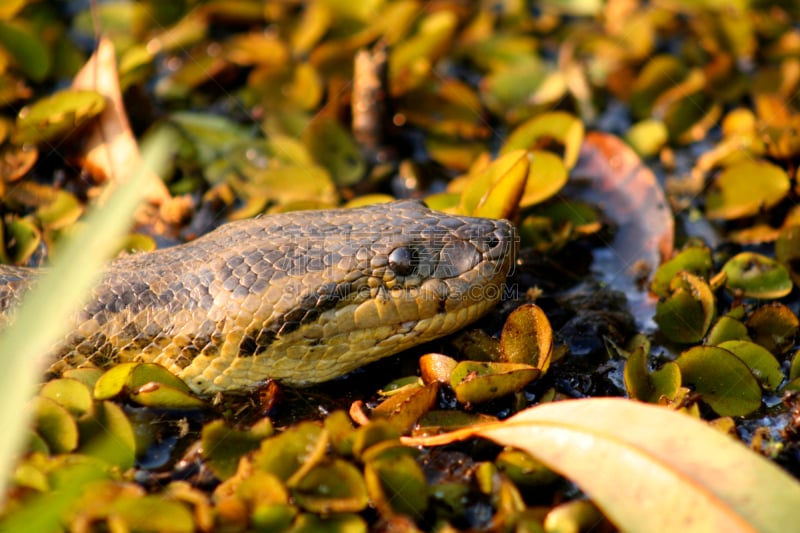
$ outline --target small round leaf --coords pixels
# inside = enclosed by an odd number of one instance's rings
[[[709,218],[726,220],[756,215],[760,210],[771,207],[785,197],[790,187],[789,177],[782,168],[764,161],[753,161],[748,159],[727,168],[718,176],[706,197],[706,213]]]
[[[742,252],[725,263],[721,270],[727,275],[726,288],[747,297],[763,299],[771,299],[780,298],[787,295],[792,290],[792,282],[787,271],[781,264],[774,260],[759,254],[751,252]]]
[[[722,348],[707,346],[696,346],[682,353],[675,361],[680,368],[683,382],[693,387],[701,395],[703,400],[718,414],[724,416],[744,416],[758,409],[761,404],[761,390],[758,382],[744,362],[732,353]]]
[[[707,283],[695,275],[683,271],[674,277],[670,285],[670,295],[665,299],[659,301],[656,307],[655,320],[663,334],[672,341],[682,343],[692,343],[700,340],[708,329],[715,316],[715,299]]]
[[[309,471],[296,485],[292,491],[294,498],[301,507],[312,512],[325,514],[335,512],[358,512],[364,509],[369,501],[365,483],[359,470],[349,462],[339,459],[333,459],[330,463],[318,465]]]
[[[745,362],[751,371],[764,387],[770,390],[776,390],[780,385],[784,378],[780,365],[776,358],[765,348],[752,342],[745,340],[730,340],[718,344],[718,347],[728,350]]]

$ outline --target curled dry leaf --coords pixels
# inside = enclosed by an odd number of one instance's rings
[[[124,107],[120,89],[114,47],[110,40],[103,38],[99,43],[96,51],[73,80],[72,89],[87,89],[94,90],[105,96],[108,104],[100,115],[88,134],[81,163],[100,182],[108,181],[119,183],[127,181],[135,170],[141,166],[141,159],[138,145],[132,133]],[[145,198],[152,204],[159,205],[170,199],[170,195],[160,178],[152,172],[148,171],[145,188]]]
[[[523,450],[576,483],[618,528],[631,532],[651,532],[655,523],[661,530],[687,533],[711,531],[781,532],[790,524],[800,523],[800,484],[777,466],[738,442],[694,418],[668,409],[615,398],[603,398],[550,403],[527,409],[504,421],[426,438],[403,439],[407,444],[431,446],[447,444],[473,437],[482,437]]]
[[[598,205],[615,226],[615,236],[608,255],[608,263],[597,268],[613,277],[609,282],[612,287],[626,292],[636,316],[641,320],[652,315],[654,311],[654,301],[645,293],[635,294],[641,276],[654,272],[662,261],[670,257],[674,243],[674,220],[663,190],[652,171],[644,164],[632,149],[616,136],[599,132],[591,132],[586,135],[577,165],[572,173],[573,178],[586,183],[574,198]]]
[[[600,132],[591,132],[586,135],[578,163],[572,174],[580,179],[590,182],[590,186],[582,190],[582,199],[600,206],[604,213],[618,226],[612,247],[623,270],[628,271],[637,261],[644,261],[651,271],[655,270],[661,262],[671,255],[674,243],[674,221],[663,191],[654,174],[641,160],[631,148],[615,136]]]

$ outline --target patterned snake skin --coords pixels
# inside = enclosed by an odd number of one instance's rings
[[[269,377],[293,386],[303,386],[332,379],[373,361],[452,332],[479,318],[500,299],[505,279],[515,260],[516,246],[512,225],[505,221],[453,216],[431,210],[418,201],[403,201],[353,209],[295,212],[230,223],[190,243],[153,252],[120,257],[111,262],[104,278],[83,310],[74,317],[70,334],[54,350],[52,374],[77,366],[107,367],[123,361],[151,361],[167,367],[198,393],[253,389]],[[35,269],[0,266],[0,313],[6,314],[38,275]]]

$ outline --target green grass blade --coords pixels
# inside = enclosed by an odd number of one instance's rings
[[[168,139],[161,135],[155,135],[142,152],[142,165],[130,180],[120,185],[105,204],[91,211],[86,218],[86,225],[69,240],[60,252],[57,263],[50,270],[24,298],[12,326],[0,335],[0,390],[4,391],[3,401],[0,405],[0,425],[5,433],[0,442],[0,498],[5,494],[11,469],[27,434],[29,412],[21,408],[32,395],[49,351],[58,340],[67,333],[67,317],[82,305],[91,288],[101,276],[104,264],[131,224],[134,211],[141,201],[145,186],[145,168],[156,172],[166,162],[169,148]]]

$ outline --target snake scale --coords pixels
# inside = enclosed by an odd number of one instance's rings
[[[292,386],[304,386],[338,377],[368,363],[455,331],[480,317],[500,299],[505,279],[515,260],[516,246],[513,227],[506,221],[454,216],[432,210],[419,201],[402,201],[358,208],[294,212],[229,223],[191,242],[166,249],[120,257],[112,261],[84,308],[72,318],[71,333],[53,349],[51,374],[57,375],[67,368],[86,366],[107,367],[125,361],[156,362],[168,368],[198,393],[254,389],[269,377]],[[39,274],[39,269],[0,266],[0,313],[5,317]]]

